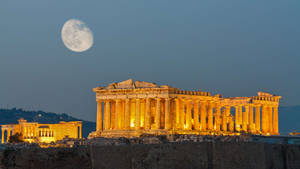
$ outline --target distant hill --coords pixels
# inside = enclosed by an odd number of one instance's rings
[[[19,109],[13,108],[11,109],[0,109],[0,124],[16,124],[18,119],[23,118],[26,120],[30,122],[47,123],[59,123],[59,121],[83,121],[82,134],[83,137],[87,137],[90,132],[95,131],[96,127],[96,123],[94,122],[86,121],[76,118],[73,117],[66,114],[59,114],[40,111],[26,111],[22,109]],[[300,132],[300,106],[292,106],[288,107],[279,107],[279,131],[282,135],[286,135],[294,130]]]
[[[83,122],[82,127],[82,136],[86,138],[90,132],[95,131],[96,126],[95,122],[86,121],[76,118],[73,117],[66,114],[59,114],[46,112],[40,111],[26,111],[22,109],[13,108],[11,109],[0,109],[0,124],[17,124],[17,120],[21,118],[23,118],[29,122],[47,123],[49,124],[58,123],[61,121],[67,121],[65,122],[72,121],[81,121]]]

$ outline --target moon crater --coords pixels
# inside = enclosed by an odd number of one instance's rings
[[[93,43],[93,35],[91,31],[84,22],[81,21],[76,19],[71,19],[67,21],[66,21],[62,28],[61,35],[62,40],[65,46],[72,51],[77,52],[82,52],[87,50],[92,47]]]

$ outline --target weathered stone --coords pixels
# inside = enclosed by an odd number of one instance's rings
[[[7,142],[9,142],[10,134],[11,132],[13,136],[15,134],[19,134],[21,138],[20,142],[21,141],[32,143],[32,142],[37,143],[49,143],[64,139],[66,137],[78,139],[82,138],[81,134],[82,128],[82,122],[80,121],[73,121],[67,122],[61,121],[60,123],[56,124],[40,124],[36,122],[28,122],[22,118],[18,120],[19,124],[15,124],[1,125],[2,135],[2,142],[3,144],[5,140],[4,137],[4,132],[7,131],[6,143]]]
[[[97,130],[89,135],[89,138],[98,137],[138,137],[143,134],[164,135],[176,134],[207,135],[238,135],[242,133],[248,133],[260,135],[278,135],[278,107],[281,96],[277,96],[264,92],[258,92],[257,96],[247,97],[234,97],[224,98],[219,95],[211,96],[210,92],[196,91],[185,91],[165,85],[158,86],[154,83],[138,81],[133,82],[132,78],[118,83],[112,83],[105,87],[98,87],[93,89],[96,93],[97,107]],[[233,107],[235,112],[230,112]]]

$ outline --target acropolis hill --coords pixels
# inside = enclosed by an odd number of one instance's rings
[[[112,83],[107,86],[94,88],[96,94],[97,108],[97,127],[96,131],[90,134],[89,137],[138,137],[143,134],[161,135],[180,134],[209,135],[238,135],[242,132],[247,133],[265,135],[278,135],[278,107],[281,96],[278,96],[264,92],[258,92],[257,96],[243,97],[233,97],[225,98],[218,94],[212,96],[209,92],[199,91],[185,91],[165,85],[159,86],[154,83],[138,81],[134,81],[130,79],[117,83]]]

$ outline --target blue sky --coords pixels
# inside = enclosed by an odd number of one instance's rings
[[[49,1],[31,0],[21,1],[0,1],[0,108],[18,107],[26,109],[42,110],[68,114],[81,118],[94,121],[96,109],[95,98],[92,88],[105,85],[111,82],[125,80],[129,78],[165,84],[184,89],[202,89],[215,94],[220,92],[224,96],[255,96],[257,91],[264,91],[284,96],[280,104],[285,106],[300,105],[298,96],[300,92],[299,66],[300,60],[299,46],[300,42],[300,1],[296,0],[276,1],[264,1],[260,0],[244,1],[227,0],[223,1],[201,1],[155,0],[151,1],[135,0],[126,1],[122,0],[85,0],[61,1],[55,0]],[[81,53],[75,53],[67,49],[62,43],[60,32],[64,22],[72,18],[79,19],[85,22],[94,33],[94,46],[88,51]]]

